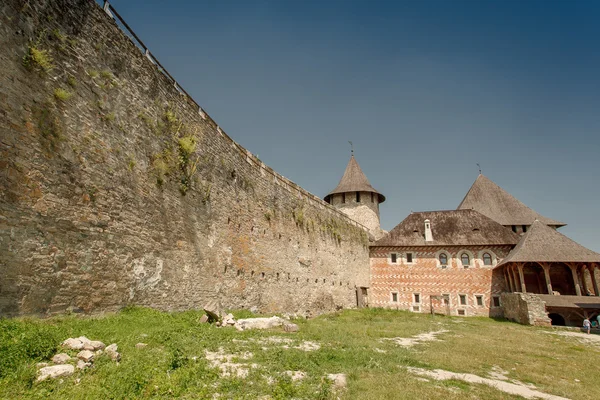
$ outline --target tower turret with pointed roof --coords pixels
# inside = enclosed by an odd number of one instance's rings
[[[367,178],[361,169],[353,154],[337,187],[330,192],[324,199],[327,202],[340,210],[353,219],[366,227],[375,240],[379,239],[384,233],[380,228],[379,204],[385,201],[385,196],[380,193],[372,187]]]
[[[457,209],[473,209],[503,225],[512,229],[514,232],[523,233],[537,220],[546,225],[556,228],[566,225],[564,223],[545,217],[541,215],[518,200],[484,175],[480,174],[475,181],[460,204]]]

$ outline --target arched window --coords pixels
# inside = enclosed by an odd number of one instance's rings
[[[463,267],[467,268],[468,267],[470,266],[470,258],[468,254],[467,253],[463,253],[461,256],[461,260]]]
[[[439,253],[439,259],[440,265],[444,268],[446,267],[448,262],[448,258],[446,254],[445,253],[441,253],[440,255]]]
[[[488,252],[484,253],[482,257],[484,266],[485,265],[488,266],[492,265],[492,257]]]

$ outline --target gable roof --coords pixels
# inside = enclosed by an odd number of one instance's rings
[[[385,202],[385,196],[384,196],[372,187],[367,178],[361,169],[353,154],[348,163],[342,178],[335,189],[330,192],[323,200],[328,201],[329,197],[334,194],[350,192],[358,192],[358,191],[375,193],[379,195],[379,203]]]
[[[519,235],[475,210],[461,210],[435,211],[412,213],[408,216],[385,236],[371,246],[440,246],[463,245],[516,245],[519,241]],[[426,218],[429,219],[431,228],[433,241],[425,241],[424,228]]]
[[[519,243],[499,265],[511,262],[600,262],[600,254],[588,249],[552,228],[536,220],[529,229],[522,237]]]
[[[531,209],[500,187],[484,175],[480,174],[475,181],[459,205],[457,209],[473,209],[481,213],[503,225],[531,225],[536,219],[545,224],[559,227],[567,224],[543,216]]]

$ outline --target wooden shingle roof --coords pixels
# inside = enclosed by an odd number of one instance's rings
[[[408,216],[385,236],[374,243],[372,246],[443,246],[466,245],[516,245],[519,241],[519,235],[475,210],[461,210],[414,212]],[[425,219],[429,219],[433,241],[425,241]]]
[[[509,262],[600,262],[600,254],[588,249],[552,228],[539,221],[535,221],[530,228],[521,238],[519,243],[499,265],[505,264]]]
[[[371,192],[377,194],[379,197],[379,203],[385,202],[385,196],[384,196],[372,187],[367,178],[361,169],[358,163],[352,155],[348,163],[342,178],[335,189],[330,192],[323,200],[328,201],[331,195],[350,192]]]
[[[484,175],[480,174],[471,187],[457,209],[473,209],[483,214],[504,226],[517,225],[531,225],[536,219],[545,224],[559,227],[567,224],[543,216],[531,209],[500,187]]]

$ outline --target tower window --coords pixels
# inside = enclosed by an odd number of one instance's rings
[[[342,195],[342,203],[346,203],[346,195],[344,192]]]
[[[372,191],[371,193],[371,201],[373,204],[374,200],[374,195]]]
[[[527,232],[527,227],[526,225],[522,225],[522,231],[523,233]]]
[[[488,266],[492,265],[492,258],[490,254],[488,253],[484,253],[482,259],[483,257],[483,264]]]
[[[517,229],[515,225],[512,225],[512,231],[516,233],[517,231]]]
[[[360,192],[356,192],[356,202],[359,203],[361,202],[361,199]]]

